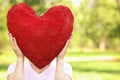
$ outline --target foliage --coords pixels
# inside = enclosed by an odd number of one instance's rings
[[[71,48],[77,47],[78,48],[99,48],[99,46],[103,38],[105,40],[104,44],[107,49],[115,49],[115,48],[120,46],[120,25],[120,13],[118,8],[118,4],[116,0],[107,0],[103,1],[99,0],[48,0],[50,1],[46,0],[0,0],[0,22],[1,20],[0,29],[0,52],[1,54],[1,50],[5,48],[9,42],[9,40],[7,34],[7,26],[6,21],[7,13],[11,6],[18,3],[24,2],[31,6],[36,12],[37,15],[41,15],[51,6],[60,4],[68,6],[72,11],[74,15],[75,19],[74,23],[73,38],[70,45]]]
[[[119,38],[120,34],[119,29],[119,14],[117,2],[114,0],[107,0],[103,1],[99,0],[84,0],[81,4],[80,10],[81,12],[82,18],[78,20],[80,24],[78,25],[80,25],[80,29],[84,30],[83,33],[82,39],[85,44],[87,39],[88,43],[92,41],[91,45],[96,46],[98,47],[100,42],[102,38],[105,38],[106,40],[106,42],[110,41],[109,43],[108,47],[109,46],[114,44],[109,44],[110,43],[112,43],[110,40],[112,40],[112,38],[117,38]],[[86,38],[86,40],[84,40],[83,36],[87,37]],[[111,35],[112,37],[111,39]]]

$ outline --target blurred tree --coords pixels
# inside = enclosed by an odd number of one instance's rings
[[[73,38],[71,44],[72,47],[82,48],[86,47],[91,48],[96,48],[100,47],[102,49],[100,50],[105,50],[107,48],[113,48],[113,49],[120,46],[120,8],[120,0],[104,0],[106,1],[98,0],[0,0],[0,22],[1,20],[0,29],[0,51],[5,47],[9,40],[8,41],[7,33],[6,16],[9,8],[14,4],[24,2],[31,6],[36,12],[36,14],[41,15],[50,7],[54,5],[60,4],[68,6],[72,11],[74,15],[75,20],[74,23]]]
[[[83,31],[84,29],[84,37],[85,35],[88,39],[88,42],[94,41],[92,42],[93,44],[94,45],[98,47],[100,47],[101,50],[105,50],[107,47],[111,47],[109,46],[113,44],[107,44],[109,43],[108,40],[109,42],[112,38],[110,37],[110,33],[113,34],[115,33],[112,32],[114,28],[115,29],[119,30],[116,28],[120,28],[118,26],[119,21],[118,10],[117,4],[115,0],[104,0],[106,1],[98,0],[84,0],[81,5],[80,8],[81,13],[83,17],[80,21],[81,22],[79,22],[82,29]]]
[[[6,17],[9,7],[10,7],[9,0],[0,0],[0,52],[1,54],[2,50],[6,45],[4,44],[8,43],[7,30],[6,21]]]

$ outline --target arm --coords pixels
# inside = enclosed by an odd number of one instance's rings
[[[64,57],[66,53],[68,46],[69,42],[71,38],[67,41],[67,42],[65,46],[61,52],[58,56],[56,62],[56,69],[55,76],[55,80],[71,80],[71,77],[64,73]]]
[[[16,54],[17,58],[17,61],[14,73],[12,73],[7,76],[7,80],[24,80],[24,57],[21,50],[20,50],[18,46],[15,38],[13,37],[12,36],[9,32],[9,35],[12,46],[13,49]]]

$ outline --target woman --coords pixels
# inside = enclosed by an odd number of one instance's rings
[[[16,39],[13,37],[12,36],[10,32],[9,35],[12,46],[13,49],[16,54],[17,58],[17,62],[13,64],[10,65],[8,69],[8,73],[7,80],[72,80],[72,69],[70,65],[64,61],[64,57],[66,53],[70,39],[67,41],[65,46],[58,56],[49,64],[43,68],[41,69],[37,68],[34,64],[29,61],[24,62],[24,56],[22,52],[19,48],[17,44]]]

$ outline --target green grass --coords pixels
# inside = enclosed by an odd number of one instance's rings
[[[118,62],[112,62],[114,61],[110,62],[82,62],[76,61],[78,62],[68,62],[72,65],[73,71],[73,80],[119,80],[120,72],[120,63]],[[16,57],[12,50],[6,50],[6,53],[4,53],[0,54],[0,80],[6,80],[7,70],[7,69],[9,65],[10,64],[16,61]],[[119,52],[115,52],[111,51],[113,52],[108,51],[104,52],[79,52],[81,51],[75,52],[69,52],[68,50],[68,55],[67,53],[66,57],[80,57],[78,56],[83,57],[98,56],[111,56],[120,57],[120,53]]]
[[[120,72],[120,63],[118,62],[113,61],[111,62],[81,62],[77,61],[79,62],[70,62],[71,66],[72,64],[73,72],[73,80],[119,80]],[[68,57],[84,57],[99,56],[109,56],[116,57],[120,58],[120,53],[118,52],[113,51],[109,51],[101,52],[97,51],[93,52],[95,51],[91,52],[82,52],[78,51],[80,52],[67,52],[69,53],[65,56]]]
[[[119,62],[71,62],[71,63],[73,70],[73,76],[74,80],[119,80],[120,72],[120,66]]]
[[[67,55],[65,56],[69,57],[73,56],[71,57],[75,57],[79,56],[77,57],[82,56],[88,57],[91,56],[111,56],[118,57],[116,56],[120,57],[120,52],[112,51],[103,51],[105,52],[95,51],[88,52],[78,51],[72,52],[68,51]]]

